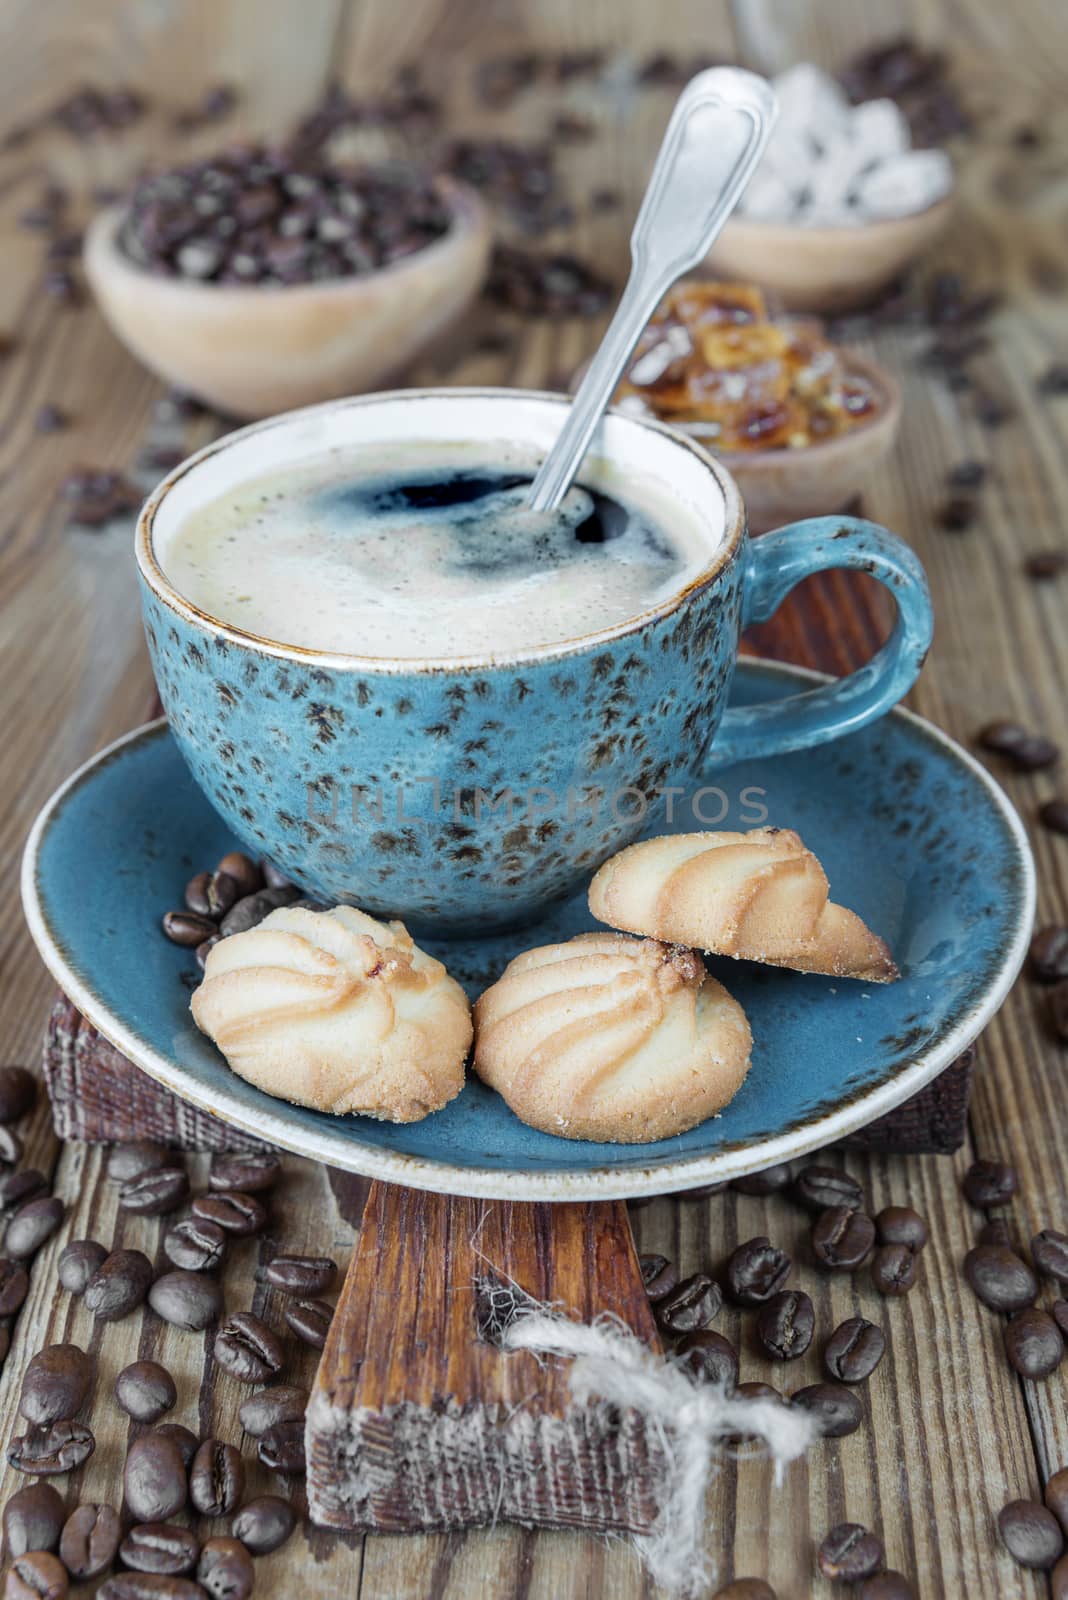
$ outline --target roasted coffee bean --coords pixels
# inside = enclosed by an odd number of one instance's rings
[[[247,931],[256,926],[274,909],[291,904],[301,897],[301,892],[294,885],[269,887],[238,900],[221,921],[219,929],[225,938],[235,933]]]
[[[812,1301],[805,1292],[787,1290],[777,1294],[764,1304],[758,1315],[756,1325],[757,1335],[765,1352],[774,1358],[782,1360],[793,1360],[803,1355],[810,1345],[813,1336],[815,1319]]]
[[[974,524],[979,509],[977,500],[972,495],[957,493],[945,497],[936,509],[936,517],[938,524],[943,530],[956,533],[965,532]]]
[[[12,1128],[0,1123],[0,1162],[14,1167],[22,1159],[23,1147],[22,1141],[17,1132]]]
[[[1036,1307],[1028,1307],[1014,1314],[1004,1328],[1005,1348],[1010,1364],[1022,1376],[1032,1379],[1044,1378],[1056,1369],[1064,1356],[1064,1341],[1058,1325],[1050,1314]]]
[[[286,1293],[304,1296],[318,1296],[330,1288],[336,1276],[336,1263],[330,1258],[280,1255],[274,1258],[266,1268],[265,1277],[267,1282]],[[647,1282],[645,1291],[653,1298]],[[656,1258],[641,1258],[647,1260]]]
[[[876,1236],[880,1244],[901,1244],[917,1254],[925,1245],[929,1236],[926,1222],[916,1211],[908,1207],[888,1206],[878,1213],[875,1219]]]
[[[24,1067],[17,1065],[2,1065],[0,1069],[0,1124],[9,1124],[19,1121],[32,1110],[36,1100],[37,1082],[35,1076]]]
[[[210,917],[192,912],[172,909],[166,912],[161,921],[162,931],[167,938],[177,945],[190,948],[195,947],[216,931],[216,925]]]
[[[54,1196],[43,1196],[27,1202],[14,1212],[8,1223],[4,1237],[4,1248],[8,1256],[24,1259],[34,1256],[61,1225],[65,1212],[63,1202]]]
[[[19,1404],[19,1413],[32,1425],[46,1424],[73,1417],[80,1408],[89,1392],[92,1378],[92,1362],[89,1356],[76,1345],[64,1343],[45,1347],[32,1358],[25,1371]]]
[[[810,1211],[817,1214],[834,1207],[845,1207],[857,1211],[863,1206],[863,1193],[859,1184],[847,1173],[841,1169],[813,1165],[802,1168],[794,1181],[793,1192],[798,1201]]]
[[[218,1517],[228,1515],[235,1509],[244,1492],[245,1474],[242,1459],[239,1452],[233,1445],[210,1437],[200,1445],[189,1470],[189,1495],[194,1508],[203,1515]]]
[[[1049,1012],[1052,1029],[1060,1042],[1068,1044],[1068,980],[1061,980],[1049,990]]]
[[[914,1600],[914,1591],[907,1579],[900,1572],[888,1570],[865,1579],[857,1592],[857,1600]]]
[[[725,1180],[684,1190],[678,1192],[677,1198],[681,1200],[697,1200],[710,1197],[723,1192],[728,1186]]]
[[[187,882],[184,892],[184,897],[186,908],[195,915],[206,917],[210,916],[207,889],[212,875],[206,871],[201,871]]]
[[[3,1175],[0,1179],[0,1209],[7,1211],[19,1207],[27,1202],[44,1194],[48,1188],[48,1183],[44,1175],[37,1170],[31,1168]]]
[[[952,489],[976,489],[982,486],[987,474],[987,464],[975,459],[966,459],[951,468],[947,475],[947,482]]]
[[[333,1316],[333,1307],[321,1300],[312,1299],[297,1301],[285,1307],[284,1316],[289,1327],[306,1343],[315,1348],[324,1348]]]
[[[225,1231],[213,1222],[194,1216],[180,1222],[168,1231],[163,1240],[164,1252],[173,1265],[186,1271],[201,1272],[213,1271],[221,1265],[226,1252],[227,1238]]]
[[[91,1430],[81,1423],[64,1420],[47,1425],[31,1427],[25,1434],[12,1440],[7,1449],[7,1461],[17,1471],[36,1476],[50,1476],[74,1470],[88,1460],[95,1448],[95,1438]]]
[[[1057,746],[1045,736],[1033,734],[1021,726],[1008,720],[998,720],[985,725],[976,736],[977,742],[985,749],[1004,757],[1021,771],[1036,771],[1052,766],[1059,760],[1060,752]]]
[[[153,1423],[174,1407],[177,1400],[177,1389],[173,1378],[166,1368],[153,1361],[143,1360],[130,1364],[121,1371],[116,1379],[115,1394],[119,1406],[129,1415],[139,1422]]]
[[[261,1462],[272,1470],[294,1475],[303,1475],[306,1469],[304,1420],[303,1419],[276,1424],[263,1435],[258,1444],[258,1455]]]
[[[1055,833],[1062,835],[1068,835],[1068,800],[1061,798],[1056,798],[1043,803],[1038,809],[1038,817],[1043,826]]]
[[[791,1178],[791,1168],[785,1164],[779,1164],[734,1180],[730,1186],[737,1192],[745,1195],[757,1197],[767,1196],[779,1192],[789,1185]]]
[[[817,1559],[820,1572],[829,1579],[847,1582],[854,1582],[874,1574],[883,1565],[884,1551],[882,1540],[858,1523],[847,1523],[838,1524],[826,1536],[819,1547]]]
[[[654,1305],[662,1300],[676,1288],[679,1282],[679,1276],[675,1264],[661,1255],[647,1254],[639,1257],[639,1264],[647,1296]]]
[[[1044,1492],[1044,1499],[1047,1506],[1055,1515],[1063,1530],[1068,1533],[1068,1468],[1062,1468],[1047,1481]]]
[[[712,1600],[777,1600],[776,1592],[764,1580],[753,1578],[744,1578],[735,1580],[716,1593]]]
[[[1055,1564],[1050,1573],[1050,1592],[1051,1600],[1068,1600],[1068,1556],[1062,1556]]]
[[[227,1318],[217,1332],[214,1343],[215,1358],[226,1372],[240,1381],[250,1383],[262,1383],[279,1372],[283,1364],[284,1354],[281,1340],[267,1325],[251,1313],[238,1312]]]
[[[229,1152],[217,1155],[213,1158],[209,1175],[210,1188],[216,1191],[231,1192],[236,1191],[246,1194],[259,1193],[274,1187],[281,1174],[281,1164],[277,1155],[272,1152]]]
[[[824,1366],[830,1378],[839,1382],[855,1384],[868,1378],[882,1359],[886,1346],[885,1336],[880,1328],[860,1316],[845,1321],[833,1332],[824,1348]]]
[[[16,1557],[31,1551],[54,1551],[58,1548],[66,1514],[63,1501],[56,1489],[46,1483],[35,1483],[19,1490],[8,1499],[3,1509],[3,1530],[9,1556]]]
[[[822,1437],[841,1437],[853,1433],[859,1427],[863,1417],[863,1407],[856,1395],[846,1388],[834,1383],[820,1383],[805,1387],[789,1396],[791,1403],[813,1414]]]
[[[247,1502],[234,1519],[232,1525],[233,1534],[255,1556],[269,1554],[287,1541],[296,1526],[296,1514],[291,1504],[278,1496],[264,1495]]]
[[[123,1208],[140,1215],[158,1216],[174,1212],[189,1195],[189,1177],[184,1167],[169,1167],[146,1172],[128,1180],[120,1186],[119,1203]]]
[[[303,1419],[309,1400],[308,1391],[298,1386],[280,1385],[262,1391],[243,1402],[239,1409],[239,1416],[244,1432],[257,1439],[280,1422]]]
[[[200,1552],[200,1542],[192,1531],[180,1525],[156,1522],[136,1524],[122,1541],[119,1552],[125,1565],[139,1572],[174,1576],[190,1572],[196,1565]]]
[[[177,1269],[162,1275],[152,1285],[148,1294],[148,1303],[156,1314],[170,1324],[199,1332],[217,1321],[223,1310],[222,1293],[216,1280],[203,1274]]]
[[[0,1256],[0,1317],[10,1317],[16,1314],[25,1300],[29,1286],[29,1274],[23,1262]]]
[[[725,1337],[711,1330],[700,1329],[687,1334],[677,1345],[676,1354],[680,1363],[691,1377],[701,1382],[719,1384],[732,1391],[738,1378],[739,1361],[736,1349]]]
[[[188,1496],[187,1472],[181,1452],[174,1440],[157,1432],[138,1437],[128,1449],[124,1470],[124,1486],[126,1503],[132,1516],[138,1521],[149,1522],[166,1521],[185,1507]]]
[[[792,1266],[789,1256],[763,1236],[758,1236],[740,1245],[729,1258],[726,1271],[728,1291],[734,1300],[745,1305],[755,1305],[765,1302],[784,1287]]]
[[[968,1170],[964,1177],[962,1186],[965,1196],[973,1206],[983,1209],[1008,1203],[1018,1190],[1018,1177],[1014,1168],[1009,1164],[990,1161],[976,1161]]]
[[[216,865],[216,872],[227,875],[237,884],[239,896],[245,897],[256,892],[264,886],[263,875],[258,865],[242,852],[232,851],[225,855]]]
[[[16,1558],[8,1572],[4,1589],[5,1600],[65,1600],[69,1592],[68,1575],[61,1562],[55,1555],[45,1551],[33,1551]]]
[[[894,1297],[906,1294],[914,1286],[917,1270],[917,1255],[904,1244],[890,1244],[878,1246],[872,1263],[871,1278],[874,1286],[883,1296]]]
[[[84,1239],[70,1242],[60,1254],[57,1268],[60,1284],[70,1293],[82,1295],[91,1279],[109,1255],[106,1248],[95,1240]]]
[[[870,1217],[861,1211],[839,1206],[822,1212],[813,1227],[811,1235],[812,1250],[818,1262],[826,1269],[853,1271],[860,1267],[870,1254],[875,1242],[875,1227]]]
[[[221,935],[216,934],[207,939],[197,946],[194,953],[199,969],[205,970],[208,956],[216,944],[220,942]]]
[[[1019,1564],[1025,1567],[1047,1570],[1053,1567],[1064,1550],[1064,1534],[1054,1514],[1045,1507],[1033,1502],[1021,1499],[1010,1502],[998,1513],[998,1526],[1003,1542]]]
[[[153,1268],[147,1257],[139,1250],[120,1250],[111,1253],[90,1280],[84,1292],[84,1303],[99,1320],[106,1322],[120,1321],[143,1303],[153,1279]]]
[[[112,1146],[107,1163],[107,1177],[113,1181],[124,1183],[145,1173],[174,1165],[174,1153],[154,1141],[142,1140]]]
[[[266,886],[273,889],[280,888],[293,888],[292,881],[269,858],[265,857],[260,860],[259,864]]]
[[[203,1220],[212,1221],[228,1233],[238,1236],[249,1236],[259,1231],[266,1224],[267,1216],[264,1206],[253,1196],[236,1192],[220,1192],[198,1196],[193,1202],[193,1215]]]
[[[659,1299],[655,1306],[655,1317],[660,1328],[673,1333],[686,1333],[705,1327],[716,1317],[722,1307],[722,1294],[718,1285],[705,1274],[696,1273],[683,1280],[669,1293]]]
[[[160,1436],[172,1440],[177,1447],[187,1471],[199,1447],[199,1441],[196,1435],[183,1425],[175,1423],[165,1423],[156,1428],[155,1432]]]
[[[228,874],[216,870],[216,873],[201,872],[188,882],[185,889],[185,902],[188,910],[196,916],[206,918],[213,922],[218,921],[236,902],[241,896],[240,885]]]
[[[119,1573],[107,1579],[97,1592],[96,1600],[205,1600],[205,1591],[194,1579],[187,1577],[178,1577],[129,1571]]]
[[[1068,552],[1060,549],[1046,549],[1033,553],[1024,560],[1024,571],[1031,578],[1042,582],[1058,578],[1068,567]]]
[[[239,1539],[231,1537],[216,1537],[207,1541],[201,1553],[197,1569],[197,1579],[213,1600],[247,1600],[254,1587],[254,1571],[251,1556]]]
[[[1068,1282],[1068,1236],[1055,1230],[1045,1229],[1034,1236],[1031,1242],[1031,1253],[1036,1266],[1042,1271],[1062,1282]]]
[[[978,1298],[991,1309],[1004,1312],[1014,1312],[1033,1304],[1038,1294],[1038,1282],[1029,1265],[1011,1250],[996,1246],[978,1246],[966,1254],[964,1265],[966,1279]]]

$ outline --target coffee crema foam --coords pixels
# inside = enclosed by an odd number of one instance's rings
[[[675,595],[708,563],[714,545],[692,513],[658,512],[654,487],[638,484],[624,498],[616,493],[617,471],[592,469],[588,488],[573,488],[558,512],[528,513],[524,503],[534,465],[517,451],[488,446],[413,445],[336,450],[244,483],[190,514],[171,536],[160,559],[171,584],[191,603],[217,620],[282,645],[369,657],[445,659],[476,655],[504,657],[586,636],[633,618]]]

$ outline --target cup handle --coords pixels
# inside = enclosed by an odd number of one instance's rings
[[[817,571],[848,567],[870,573],[891,591],[898,611],[890,638],[868,663],[842,678],[787,698],[753,706],[727,708],[713,743],[710,762],[715,766],[812,747],[857,730],[890,709],[908,692],[920,673],[932,638],[933,614],[924,570],[912,549],[902,540],[875,523],[855,517],[826,516],[793,523],[748,543],[742,624],[768,620],[797,582]]]

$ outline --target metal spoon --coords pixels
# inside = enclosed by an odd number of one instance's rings
[[[576,395],[559,436],[535,476],[526,505],[532,511],[552,511],[567,492],[644,327],[672,283],[702,260],[735,206],[764,152],[778,110],[774,93],[767,81],[742,69],[719,66],[696,75],[679,96],[631,235],[631,274],[611,322]]]

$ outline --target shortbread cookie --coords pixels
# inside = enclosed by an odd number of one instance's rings
[[[613,933],[592,933],[520,954],[476,1003],[474,1070],[500,1094],[521,1120],[541,1130],[568,1138],[627,1143],[656,1141],[688,1130],[722,1108],[739,1089],[750,1064],[751,1035],[745,1014],[693,951]]]
[[[413,1122],[442,1107],[460,1092],[473,1031],[469,1003],[463,991],[442,965],[416,946],[401,922],[384,924],[352,908],[340,906],[326,913],[293,907],[274,910],[257,928],[223,939],[208,953],[203,984],[192,995],[191,1008],[198,1027],[215,1041],[234,1071],[271,1095],[331,1113],[357,1113],[392,1122]]]
[[[827,878],[818,860],[791,829],[759,828],[746,833],[730,832],[669,835],[637,843],[610,858],[595,875],[588,894],[591,913],[610,926],[732,957],[817,973],[877,982],[891,982],[899,976],[887,946],[854,912],[830,902]]]

